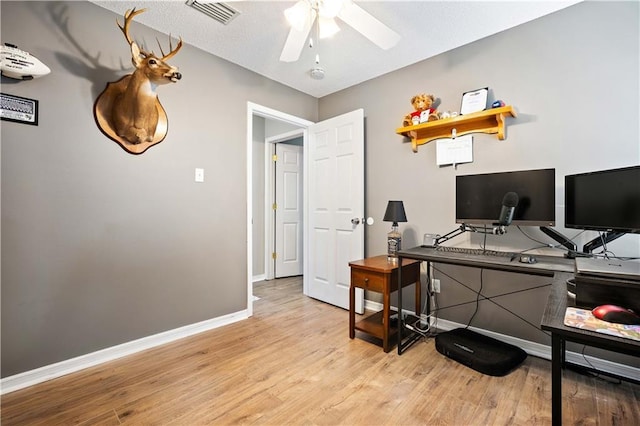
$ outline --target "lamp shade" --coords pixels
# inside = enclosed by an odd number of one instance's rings
[[[396,224],[399,222],[407,222],[407,220],[404,208],[402,201],[389,201],[386,210],[383,221],[392,222]]]

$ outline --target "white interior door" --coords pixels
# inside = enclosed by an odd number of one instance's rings
[[[348,310],[349,302],[350,270],[348,263],[364,257],[364,177],[364,113],[361,109],[311,125],[308,129],[307,159],[308,221],[305,251],[305,288],[309,296]],[[364,312],[362,288],[356,290],[356,310],[360,313]]]
[[[303,274],[303,146],[280,143],[276,143],[276,172],[275,197],[276,201],[275,212],[275,277],[278,278]]]

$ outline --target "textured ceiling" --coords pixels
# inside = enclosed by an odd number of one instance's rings
[[[122,16],[127,9],[147,7],[147,12],[135,17],[137,21],[163,33],[181,36],[184,42],[276,81],[318,98],[420,61],[532,20],[579,2],[567,1],[355,1],[358,5],[401,35],[400,43],[388,50],[382,50],[343,22],[338,21],[341,31],[330,39],[322,40],[312,49],[305,47],[299,60],[293,63],[280,62],[279,58],[289,30],[283,11],[296,1],[226,1],[229,5],[240,11],[239,15],[225,26],[187,5],[185,0],[171,1],[91,1]],[[311,78],[310,71],[315,65],[315,55],[319,52],[325,78],[318,81]]]

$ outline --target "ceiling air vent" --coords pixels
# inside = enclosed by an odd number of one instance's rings
[[[225,25],[226,25],[241,13],[239,11],[224,3],[214,2],[216,3],[209,3],[199,2],[195,0],[187,0],[186,4],[203,13],[217,21]]]

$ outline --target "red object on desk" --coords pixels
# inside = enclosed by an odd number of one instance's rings
[[[592,312],[595,317],[601,320],[613,323],[628,324],[640,324],[640,317],[631,310],[620,306],[608,304],[599,306],[593,309]]]

